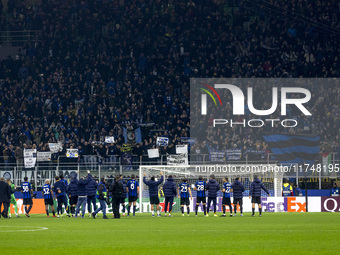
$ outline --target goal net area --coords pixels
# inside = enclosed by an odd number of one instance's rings
[[[147,181],[153,176],[158,181],[161,177],[161,172],[163,172],[164,180],[159,186],[159,190],[161,189],[170,175],[174,179],[177,187],[186,178],[191,190],[193,198],[190,202],[190,211],[193,212],[196,204],[196,191],[194,190],[195,184],[201,176],[207,183],[212,173],[220,186],[220,190],[218,194],[217,202],[218,212],[221,208],[222,198],[223,194],[222,193],[224,178],[228,178],[228,180],[232,185],[235,180],[238,177],[245,189],[243,196],[248,197],[251,183],[254,179],[254,175],[259,178],[270,193],[271,197],[281,197],[281,189],[284,170],[282,166],[272,165],[261,165],[198,165],[178,166],[146,165],[140,166],[139,172],[140,180],[139,207],[141,212],[151,212],[148,186],[143,183],[143,178],[145,173]],[[173,212],[180,212],[180,198],[174,197]],[[164,196],[160,190],[159,197],[161,210],[164,211]],[[267,195],[262,189],[262,196],[266,197]],[[199,211],[202,211],[202,205],[200,205]],[[233,195],[231,192],[231,198]]]

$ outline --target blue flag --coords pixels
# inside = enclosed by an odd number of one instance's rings
[[[297,164],[313,164],[317,157],[320,152],[320,140],[319,136],[314,136],[292,135],[284,135],[276,134],[274,135],[263,135],[264,139],[273,153],[280,163],[285,164],[290,164],[288,163]]]

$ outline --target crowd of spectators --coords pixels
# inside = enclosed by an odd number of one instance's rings
[[[337,0],[319,1],[271,1],[267,2],[273,9],[281,6],[283,11],[276,17],[258,1],[255,10],[247,9],[246,1],[234,2],[218,0],[209,1],[193,0],[184,1],[176,0],[163,1],[159,0],[45,1],[13,1],[1,2],[1,27],[11,30],[27,30],[38,31],[35,38],[20,49],[18,55],[0,61],[0,128],[0,159],[22,158],[22,149],[34,147],[41,151],[48,150],[48,143],[61,141],[65,148],[79,148],[84,155],[111,155],[120,153],[120,147],[125,143],[124,128],[133,130],[141,126],[143,143],[133,145],[133,154],[142,155],[147,153],[147,149],[156,147],[156,136],[169,136],[169,147],[162,148],[161,153],[173,153],[175,144],[181,144],[181,137],[190,137],[189,123],[190,107],[189,79],[195,77],[278,77],[340,77],[340,52],[338,31],[340,22],[340,6]],[[318,129],[323,135],[322,140],[327,141],[339,152],[339,104],[330,103],[329,108],[323,110],[326,114],[319,120]],[[225,146],[269,152],[262,138],[245,129],[238,133],[221,135],[229,139]],[[206,141],[191,147],[195,152],[204,154],[215,145]],[[285,11],[312,19],[303,21],[285,16]],[[104,136],[115,136],[115,145],[104,145]],[[334,98],[336,103],[340,96],[332,91],[325,91]]]

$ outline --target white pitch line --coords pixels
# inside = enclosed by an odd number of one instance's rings
[[[0,230],[0,233],[9,232],[30,232],[39,231],[48,230],[48,228],[44,227],[32,227],[35,229],[9,229],[12,228],[21,227],[21,228],[24,226],[0,226],[1,227],[10,228],[7,230],[8,229],[4,230]],[[29,228],[28,226],[27,228]]]

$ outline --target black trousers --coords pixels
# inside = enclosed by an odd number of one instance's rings
[[[112,204],[114,216],[114,218],[120,218],[119,208],[120,204],[120,197],[114,197],[113,200]]]
[[[0,202],[0,211],[3,217],[7,218],[8,214],[9,203],[4,202]],[[1,211],[2,205],[3,204],[4,209],[5,210]]]

